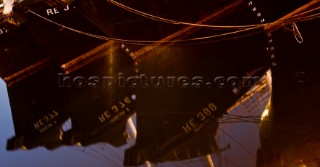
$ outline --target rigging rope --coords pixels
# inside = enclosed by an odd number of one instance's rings
[[[90,149],[97,154],[109,161],[117,165],[115,166],[119,166],[118,165],[117,161],[113,160],[113,159],[108,157],[108,156],[103,154],[97,150],[96,150],[90,146],[88,148]]]
[[[231,26],[223,25],[213,25],[201,24],[193,23],[178,21],[170,19],[164,18],[147,13],[130,7],[116,1],[112,0],[105,0],[112,4],[117,6],[130,12],[147,18],[158,21],[166,23],[174,24],[179,25],[185,25],[199,27],[203,27],[217,29],[240,29],[258,27],[264,27],[264,24],[260,24],[244,25]],[[238,1],[235,5],[239,5],[242,1]]]
[[[82,150],[80,150],[76,148],[73,150],[81,152],[85,154],[89,155],[94,158],[101,160],[103,162],[109,163],[110,162],[106,160],[106,159],[99,156],[95,154],[87,152],[85,149],[85,148]]]
[[[254,159],[256,155],[249,150],[242,144],[229,134],[225,131],[223,129],[219,128],[223,133],[236,143],[244,150],[251,155],[253,159]]]
[[[248,25],[233,26],[215,25],[208,25],[193,23],[181,22],[173,20],[163,18],[146,13],[129,7],[116,1],[112,0],[106,0],[113,4],[123,8],[127,10],[143,16],[147,16],[154,19],[155,18],[159,21],[166,22],[174,24],[180,24],[192,26],[197,27],[207,27],[223,29],[240,29],[238,30],[225,33],[208,36],[189,39],[171,40],[173,39],[167,40],[160,40],[156,41],[148,40],[130,40],[115,38],[108,37],[89,33],[78,30],[64,25],[56,22],[40,15],[35,12],[31,10],[27,10],[31,13],[47,21],[74,32],[85,35],[95,38],[105,40],[112,40],[124,43],[129,43],[142,45],[140,44],[145,43],[155,43],[155,42],[159,43],[178,42],[195,41],[211,39],[232,35],[257,29],[262,27],[264,28],[269,27],[270,24],[275,24],[275,23],[258,24]],[[284,20],[276,20],[276,24],[288,24],[293,23],[299,21],[303,21],[313,19],[320,17],[319,13],[313,14],[309,16],[303,16],[319,9],[320,7],[315,8],[304,11],[300,11],[303,13],[297,13],[293,15],[289,18]],[[234,4],[236,5],[243,1],[241,1]],[[232,37],[235,38],[237,37]]]
[[[112,40],[124,43],[136,44],[147,43],[165,43],[180,42],[197,41],[209,39],[213,39],[215,38],[227,36],[236,34],[252,30],[254,30],[261,27],[255,27],[244,29],[239,30],[225,33],[215,35],[200,37],[188,39],[174,40],[163,41],[155,40],[131,40],[116,38],[108,37],[100,35],[98,35],[86,32],[72,28],[62,24],[58,23],[43,16],[29,9],[28,12],[32,13],[34,15],[51,23],[61,27],[77,33],[85,35],[91,37],[103,40]]]
[[[215,40],[219,41],[228,39],[240,37],[245,36],[243,35],[238,35],[240,33],[246,32],[260,28],[261,28],[261,24],[264,27],[272,23],[260,24],[256,24],[259,26],[253,26],[249,28],[243,29],[238,30],[220,34],[189,39],[171,40],[166,41],[146,40],[131,40],[116,38],[108,37],[100,35],[93,34],[88,32],[81,31],[56,22],[45,17],[29,9],[28,12],[38,17],[51,23],[61,27],[77,33],[98,39],[105,40],[112,40],[124,43],[139,45],[146,45],[152,43],[163,43],[182,42],[195,41],[208,40],[208,39],[212,40],[216,38],[228,36],[231,36],[226,38],[222,39]],[[288,24],[300,21],[300,22],[318,18],[320,18],[320,13],[316,13],[308,16],[304,16],[296,17],[296,15],[289,19],[278,23],[281,24]],[[301,13],[301,15],[304,14],[312,12],[319,9],[320,7],[316,8],[309,11],[311,12],[307,11],[305,13]],[[259,33],[259,31],[254,33],[246,34],[245,35],[251,35],[257,33]],[[201,43],[208,43],[206,42],[198,42]],[[232,36],[230,35],[237,35],[239,36]],[[191,44],[195,44],[197,43],[193,43]]]
[[[118,2],[114,0],[106,0],[106,1],[123,9],[132,13],[154,20],[166,23],[174,24],[179,25],[187,25],[197,27],[203,27],[217,29],[237,29],[254,28],[252,27],[259,28],[269,26],[267,25],[272,23],[269,23],[259,24],[239,25],[229,25],[231,26],[223,25],[215,25],[201,24],[193,23],[178,21],[170,19],[164,18],[147,13],[130,7]],[[304,11],[304,12],[293,15],[292,18],[305,15],[306,14],[313,12],[319,9],[320,9],[320,7],[316,7],[316,8],[311,9]],[[293,23],[293,19],[292,21],[287,21],[277,22],[280,24],[288,24]],[[298,18],[294,20],[296,21],[300,21],[301,19],[302,18]],[[240,1],[235,4],[236,5],[237,5],[241,3],[243,1]]]

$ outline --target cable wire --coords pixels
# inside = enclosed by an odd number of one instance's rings
[[[130,7],[116,1],[112,0],[106,0],[106,1],[123,9],[141,16],[154,20],[163,22],[168,23],[179,25],[185,25],[198,27],[202,27],[218,29],[240,29],[256,27],[264,27],[264,24],[260,24],[244,25],[231,26],[223,25],[215,25],[199,24],[186,22],[178,21],[170,19],[164,18],[147,13]],[[238,3],[241,2],[243,1],[239,1]]]

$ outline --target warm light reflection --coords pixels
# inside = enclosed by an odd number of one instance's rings
[[[62,129],[61,129],[59,133],[59,138],[62,142],[63,138],[63,135],[64,133]]]
[[[265,109],[262,114],[261,116],[261,120],[265,120],[268,116],[269,114],[269,110],[267,109]]]
[[[3,10],[3,14],[7,14],[11,13],[12,9],[12,5],[14,1],[15,0],[3,0],[4,9]]]
[[[305,164],[300,164],[299,167],[307,167],[307,165]]]
[[[28,150],[26,146],[21,146],[21,149],[27,151]]]
[[[266,80],[269,87],[270,91],[272,90],[272,77],[271,70],[268,70],[266,73]]]

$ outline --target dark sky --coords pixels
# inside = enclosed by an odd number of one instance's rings
[[[1,79],[0,84],[0,167],[82,167],[86,167],[90,166],[97,167],[110,167],[122,166],[123,154],[124,150],[131,145],[127,145],[119,148],[112,147],[107,144],[99,144],[85,148],[75,147],[62,147],[52,151],[48,151],[43,148],[39,148],[29,151],[24,151],[20,150],[12,152],[8,152],[5,150],[6,140],[14,135],[13,125],[8,98],[4,82]],[[230,144],[231,148],[223,152],[220,156],[216,155],[213,155],[216,166],[219,164],[223,167],[255,167],[255,158],[256,150],[259,144],[258,137],[258,125],[251,123],[236,123],[232,124],[224,124],[219,127],[227,133],[221,132],[220,136],[216,138],[221,148]],[[205,161],[203,159],[196,159],[189,161],[177,163],[168,163],[157,165],[166,167],[170,166],[174,167],[175,166],[207,166]],[[257,114],[261,111],[257,111],[257,113],[250,113],[253,114]],[[232,111],[236,113],[240,111]]]

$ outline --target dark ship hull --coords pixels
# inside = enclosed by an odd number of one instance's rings
[[[138,77],[131,81],[137,89],[137,129],[138,133],[136,145],[125,153],[124,165],[133,166],[142,164],[146,161],[157,162],[188,159],[220,151],[215,141],[215,133],[217,129],[217,121],[254,83],[254,77],[261,77],[267,69],[268,59],[267,54],[264,50],[267,44],[267,36],[262,34],[240,39],[233,38],[223,41],[215,42],[201,41],[205,44],[190,45],[193,42],[174,43],[160,43],[155,42],[143,47],[132,44],[124,44],[128,50],[128,54],[135,59]],[[93,6],[96,10],[86,13],[105,32],[111,36],[125,39],[158,40],[165,42],[173,40],[203,36],[210,34],[219,33],[219,31],[191,27],[187,28],[140,18],[122,10],[114,9],[108,2]],[[246,3],[240,1],[229,3],[222,1],[210,2],[202,2],[202,8],[193,1],[183,1],[184,7],[178,2],[149,2],[145,4],[127,4],[157,15],[169,14],[165,18],[194,22],[205,20],[207,15],[213,18],[207,21],[227,25],[233,25],[259,22],[254,14],[246,7]],[[100,21],[100,17],[117,19]],[[201,11],[201,16],[190,14]],[[143,24],[145,33],[140,33]],[[234,12],[238,14],[237,18],[233,17]],[[225,12],[220,15],[216,14],[222,11]],[[203,8],[204,4],[209,5]],[[248,84],[249,79],[252,85]],[[165,6],[169,8],[160,8]]]
[[[60,138],[62,133],[59,128],[68,117],[68,112],[64,109],[66,94],[54,84],[58,81],[55,76],[59,71],[55,64],[48,58],[46,53],[37,43],[32,36],[26,25],[22,25],[19,27],[5,23],[1,27],[6,30],[1,35],[1,68],[0,73],[2,78],[6,81],[7,85],[14,124],[16,136],[9,140],[7,146],[7,150],[14,150],[20,148],[30,149],[42,145],[50,149],[52,149],[58,146],[60,142]]]
[[[262,122],[261,129],[261,148],[258,152],[258,159],[257,166],[261,167],[266,166],[319,166],[319,131],[320,127],[318,122],[319,112],[318,106],[319,102],[319,68],[320,60],[316,51],[319,44],[319,40],[320,34],[318,30],[320,25],[318,20],[314,20],[297,24],[304,39],[303,43],[298,43],[290,32],[284,32],[278,31],[273,34],[277,48],[277,66],[271,70],[273,79],[271,105],[269,110],[269,116]]]
[[[57,15],[52,18],[62,21],[71,20],[70,26],[81,24],[88,31],[99,33],[100,31],[83,16],[75,10],[68,11],[69,6],[59,6],[55,8],[43,2],[27,2],[16,5],[14,9],[15,14],[8,22],[19,20],[23,21],[1,37],[3,41],[2,68],[1,75],[7,83],[15,127],[21,129],[16,129],[16,137],[8,142],[8,150],[14,150],[20,147],[30,149],[39,146],[51,147],[47,141],[54,137],[52,133],[57,134],[55,146],[79,144],[88,145],[100,142],[106,142],[116,146],[122,145],[126,143],[125,127],[127,118],[133,114],[134,100],[128,102],[127,98],[131,97],[133,89],[119,89],[113,82],[110,86],[108,81],[104,77],[112,76],[124,71],[127,75],[134,72],[132,59],[118,56],[122,51],[111,42],[107,42],[83,36],[73,32],[69,32],[31,15],[25,15],[23,10],[27,7],[31,10],[35,9],[40,13],[44,11],[44,15],[49,9],[55,10]],[[52,116],[53,109],[56,115],[63,115],[63,119],[48,121],[50,128],[46,128],[38,135],[34,135],[33,131],[37,131],[38,126],[31,126],[39,121],[47,127],[42,118]],[[125,111],[121,108],[121,115],[110,109],[125,99],[126,104]],[[63,133],[61,125],[71,116],[72,130]],[[56,113],[56,107],[62,110],[64,114]],[[29,113],[30,119],[24,119],[24,113]],[[57,10],[64,11],[64,13],[57,14]],[[36,99],[31,98],[32,90]],[[26,104],[35,106],[26,108]],[[22,99],[29,96],[30,100]],[[111,110],[107,116],[107,110]]]
[[[291,2],[240,1],[228,2],[223,0],[198,2],[191,0],[170,2],[166,1],[138,0],[131,2],[106,0],[78,0],[66,6],[55,5],[46,1],[23,2],[16,9],[29,11],[24,16],[33,38],[48,55],[49,59],[63,71],[63,75],[56,75],[65,81],[60,88],[68,97],[63,104],[72,120],[72,130],[65,133],[60,144],[77,144],[88,145],[99,142],[108,142],[116,146],[122,145],[125,141],[124,130],[127,118],[136,110],[138,135],[135,146],[126,151],[124,165],[131,166],[140,165],[147,161],[156,163],[165,161],[182,160],[218,152],[221,150],[214,140],[219,120],[236,101],[242,97],[271,66],[273,72],[274,82],[272,109],[274,113],[273,121],[285,122],[287,110],[295,110],[298,116],[305,106],[309,110],[315,110],[317,90],[316,67],[319,62],[314,52],[317,42],[317,33],[313,33],[320,27],[316,20],[301,24],[293,24],[295,20],[286,19],[284,23],[265,26],[261,24],[275,21],[309,1]],[[269,138],[266,145],[263,140],[259,156],[259,164],[265,164],[270,156],[263,154],[273,154],[278,147],[273,145],[275,138]],[[104,77],[117,76],[116,87],[105,87]],[[289,108],[283,107],[286,101],[284,97],[296,97],[292,101],[296,106]],[[203,27],[188,23],[227,25],[218,27]],[[285,29],[292,32],[283,32],[280,25],[285,23],[292,26]],[[270,12],[272,5],[276,7],[276,12]],[[306,52],[309,57],[298,57]],[[296,50],[286,51],[294,46]],[[296,87],[290,84],[297,81]],[[137,9],[150,14],[140,13]],[[270,145],[266,153],[261,154]],[[302,106],[299,101],[306,101]],[[109,135],[115,132],[119,135]],[[119,116],[119,120],[112,122]],[[293,90],[287,88],[291,86]]]

